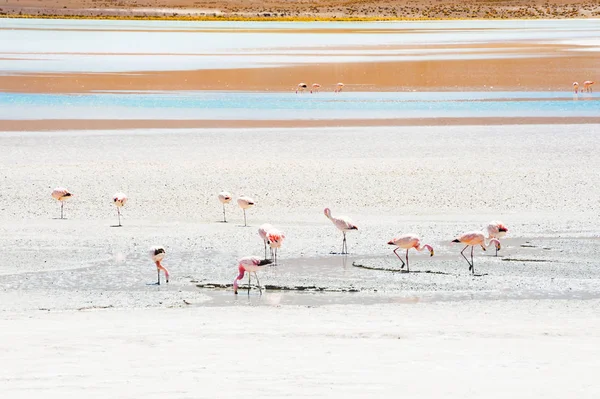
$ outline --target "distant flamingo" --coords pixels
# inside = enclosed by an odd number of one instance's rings
[[[297,86],[296,93],[300,92],[304,92],[304,90],[308,87],[306,83],[299,83]]]
[[[267,238],[267,242],[271,249],[271,257],[276,263],[277,259],[277,254],[278,248],[281,248],[284,238],[285,240],[285,235],[280,230],[272,228],[273,229],[268,230],[266,237]]]
[[[318,93],[320,91],[321,85],[317,83],[314,83],[313,82],[312,87],[311,93]]]
[[[169,281],[169,273],[167,269],[161,264],[162,259],[163,260],[166,253],[164,247],[160,246],[153,246],[150,250],[151,259],[155,262],[157,268],[158,278],[157,285],[160,285],[160,271],[163,270],[167,284]]]
[[[52,194],[51,194],[53,198],[59,201],[61,205],[61,215],[60,219],[64,219],[64,202],[73,196],[73,194],[69,192],[66,188],[58,187],[53,190]]]
[[[273,229],[273,225],[266,223],[260,226],[258,230],[258,233],[262,240],[263,240],[264,246],[265,260],[267,257],[267,244],[268,240],[267,238],[267,234],[269,230]]]
[[[222,203],[223,207],[223,214],[224,218],[223,222],[226,223],[226,217],[225,204],[229,204],[231,202],[232,198],[231,194],[227,192],[223,191],[218,194],[218,198],[221,203]]]
[[[247,226],[246,219],[246,209],[248,209],[254,206],[255,204],[254,199],[253,201],[250,197],[244,196],[242,196],[237,199],[238,206],[243,209],[244,215],[244,226]]]
[[[401,269],[406,265],[406,271],[409,272],[409,265],[408,254],[410,249],[413,248],[419,251],[426,249],[430,252],[430,256],[434,256],[434,251],[432,247],[427,244],[421,245],[421,240],[419,236],[415,234],[403,234],[405,235],[400,235],[393,238],[388,243],[388,245],[394,245],[398,247],[393,251],[395,255],[399,258],[402,263]],[[406,250],[406,263],[397,252],[401,248]]]
[[[113,197],[113,201],[116,207],[117,207],[118,215],[118,226],[121,227],[121,215],[120,208],[124,206],[128,199],[126,195],[122,193],[116,193]]]
[[[335,88],[334,92],[341,92],[344,86],[344,83],[340,83],[342,82],[338,83],[337,84],[336,90]]]
[[[325,216],[334,224],[336,228],[337,228],[343,232],[343,245],[341,254],[347,254],[346,232],[352,230],[358,230],[358,227],[352,223],[350,219],[346,217],[335,218],[331,216],[331,212],[329,208],[325,208],[324,211]]]
[[[262,294],[262,290],[256,271],[263,269],[261,267],[272,263],[272,261],[265,259],[261,259],[255,256],[248,256],[241,258],[238,262],[238,268],[239,274],[235,279],[233,284],[234,292],[237,296],[238,286],[238,281],[244,277],[245,272],[248,272],[248,296],[250,292],[250,281],[251,273],[253,273],[257,281],[257,283],[261,296]]]
[[[453,240],[452,242],[459,242],[466,245],[461,252],[461,254],[465,259],[469,265],[469,269],[474,275],[473,250],[475,245],[480,245],[485,252],[487,246],[488,248],[493,242],[495,245],[497,250],[501,249],[500,241],[494,238],[490,239],[486,244],[486,239],[484,233],[480,231],[472,231],[464,234]],[[464,254],[464,250],[466,250],[471,245],[471,261],[469,262],[468,258]]]
[[[488,235],[488,239],[494,238],[499,239],[504,237],[508,231],[508,230],[502,222],[498,221],[493,221],[488,224],[487,228]],[[496,248],[496,257],[498,252],[498,248]]]
[[[579,83],[577,82],[573,82],[573,85],[574,93],[577,94],[579,90]]]
[[[595,81],[585,81],[583,84],[583,88],[582,92],[587,92],[591,93],[592,91],[592,85],[595,84]]]

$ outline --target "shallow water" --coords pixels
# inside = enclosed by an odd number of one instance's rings
[[[390,93],[368,92],[320,93],[316,94],[224,92],[195,92],[178,93],[155,92],[142,94],[122,93],[117,94],[107,93],[71,95],[0,93],[0,119],[243,119],[346,119],[438,117],[525,117],[529,116],[548,117],[599,116],[597,95],[584,93],[574,97],[561,92],[396,92]]]
[[[491,49],[498,43],[521,42],[552,44],[585,45],[587,50],[598,51],[600,28],[599,20],[503,21],[441,21],[419,22],[345,23],[301,23],[219,22],[51,20],[0,19],[0,73],[47,72],[84,72],[174,70],[198,70],[212,68],[259,67],[311,63],[386,61],[452,59],[498,58],[530,56],[509,48],[499,52]],[[373,52],[382,46],[415,46],[408,51],[386,50],[374,57]],[[489,49],[460,49],[455,46],[488,43]],[[424,49],[428,45],[444,45],[448,48],[438,50]]]

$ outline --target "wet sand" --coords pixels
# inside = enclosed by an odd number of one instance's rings
[[[480,117],[476,118],[466,117],[433,117],[429,118],[367,119],[323,119],[257,120],[227,120],[223,119],[211,120],[163,120],[157,119],[139,120],[121,119],[117,120],[105,119],[46,119],[24,120],[0,120],[0,131],[8,132],[90,130],[150,129],[226,128],[311,128],[320,127],[401,126],[469,126],[520,125],[553,124],[600,124],[600,117]]]
[[[447,91],[512,90],[516,91],[533,90],[564,90],[569,93],[572,81],[592,75],[600,60],[597,52],[574,52],[553,56],[547,53],[532,53],[530,58],[457,60],[382,62],[356,63],[337,64],[333,63],[312,64],[298,66],[233,69],[112,73],[18,74],[0,76],[0,89],[7,92],[56,93],[82,93],[100,90],[114,91],[121,90],[221,90],[244,91],[292,91],[300,81],[322,83],[322,91],[333,91],[337,82],[341,81],[346,84],[344,91]]]

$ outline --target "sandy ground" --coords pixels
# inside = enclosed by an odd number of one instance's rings
[[[409,18],[432,19],[469,18],[503,19],[508,18],[580,18],[600,16],[600,8],[597,1],[581,0],[562,0],[544,1],[510,0],[489,2],[480,0],[450,1],[416,0],[408,2],[398,2],[387,0],[362,0],[347,2],[337,0],[301,1],[266,0],[260,1],[227,0],[216,2],[209,0],[140,0],[133,2],[111,2],[104,0],[58,0],[50,4],[41,4],[36,0],[6,0],[2,5],[2,12],[9,14],[81,16],[126,16],[133,17],[200,18],[204,17],[270,19],[299,18],[326,18],[330,19],[355,18]]]
[[[355,63],[324,63],[299,66],[191,71],[170,71],[122,73],[100,73],[26,74],[0,76],[0,87],[3,92],[60,92],[75,93],[101,90],[214,90],[294,91],[299,81],[323,84],[322,91],[333,91],[337,82],[344,82],[346,91],[400,91],[415,90],[419,91],[492,90],[557,90],[572,91],[571,82],[595,75],[599,61],[598,52],[580,52],[558,53],[557,49],[531,49],[530,58],[464,60],[381,62]]]
[[[171,310],[90,311],[71,313],[38,312],[32,315],[0,315],[0,349],[8,366],[0,369],[4,398],[37,398],[42,391],[47,398],[105,397],[117,394],[121,398],[206,398],[239,396],[258,397],[380,397],[401,396],[413,398],[503,398],[510,397],[545,398],[562,397],[595,398],[599,388],[596,372],[600,353],[598,301],[496,301],[377,306],[271,307],[238,306],[227,308],[202,308]]]
[[[480,117],[476,118],[464,117],[451,118],[447,117],[437,117],[433,118],[361,119],[315,119],[283,120],[164,120],[150,119],[146,120],[78,119],[46,119],[24,120],[0,120],[0,131],[49,131],[125,129],[164,129],[171,128],[175,129],[198,128],[252,128],[345,127],[376,126],[477,126],[484,125],[488,126],[499,125],[523,125],[556,124],[600,124],[600,117]]]

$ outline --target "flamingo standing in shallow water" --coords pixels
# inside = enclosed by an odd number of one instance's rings
[[[224,218],[223,222],[226,223],[226,219],[225,204],[229,204],[231,202],[232,198],[231,194],[227,192],[223,191],[218,194],[218,198],[221,203],[222,203],[223,209],[223,214]]]
[[[262,240],[263,240],[264,246],[265,260],[267,257],[267,244],[268,240],[267,238],[267,234],[269,230],[273,229],[273,225],[266,223],[260,226],[258,230],[258,233]]]
[[[243,209],[244,215],[244,226],[247,226],[246,219],[246,209],[248,209],[254,206],[255,204],[254,199],[253,201],[250,197],[244,196],[242,196],[237,199],[238,206]]]
[[[302,93],[308,87],[306,83],[300,83],[297,85],[296,94],[300,91]]]
[[[494,238],[499,239],[504,237],[508,231],[508,230],[502,222],[498,221],[493,221],[488,224],[487,228],[488,235],[488,239],[490,239]],[[496,257],[498,252],[498,248],[496,248]]]
[[[579,83],[577,82],[573,82],[573,85],[574,93],[577,94],[579,90]]]
[[[168,284],[169,280],[169,273],[167,269],[161,264],[162,259],[163,260],[166,253],[164,247],[160,246],[153,246],[150,250],[151,259],[155,262],[157,269],[158,276],[157,285],[160,285],[160,271],[163,270],[165,275],[166,281]]]
[[[116,193],[113,197],[113,201],[116,207],[117,207],[118,215],[118,226],[121,227],[121,215],[120,208],[124,206],[128,199],[126,195],[122,193]]]
[[[344,86],[344,83],[340,83],[342,82],[338,83],[337,82],[336,89],[335,88],[334,92],[341,92]]]
[[[239,274],[235,279],[233,284],[234,294],[238,295],[237,294],[238,288],[238,281],[244,278],[245,272],[248,272],[248,296],[250,292],[250,281],[251,273],[253,273],[257,281],[257,283],[261,296],[262,294],[262,289],[256,272],[264,266],[272,263],[272,261],[265,259],[261,259],[255,256],[248,256],[241,258],[238,262],[238,268]]]
[[[358,230],[358,227],[352,223],[350,219],[344,216],[336,218],[331,216],[331,212],[329,208],[325,208],[324,211],[325,216],[334,224],[336,228],[337,228],[343,232],[343,245],[341,254],[347,254],[346,232],[352,230]]]
[[[320,91],[321,85],[317,83],[313,83],[312,86],[312,88],[310,92],[312,93],[315,92],[313,93],[318,93]]]
[[[267,242],[270,247],[271,251],[271,257],[276,263],[277,259],[277,254],[278,248],[281,248],[283,241],[285,237],[284,233],[277,229],[272,228],[267,232],[266,239],[267,237]]]
[[[67,190],[67,189],[60,187],[58,187],[53,190],[52,194],[51,194],[54,199],[58,200],[61,204],[61,215],[60,219],[64,219],[64,202],[73,196],[74,195]]]
[[[501,249],[500,241],[494,238],[490,239],[486,244],[486,238],[483,232],[479,231],[475,231],[471,232],[468,232],[460,236],[451,242],[459,242],[466,245],[461,252],[461,254],[465,259],[469,265],[469,270],[474,274],[475,274],[474,270],[473,255],[474,246],[480,245],[485,252],[487,246],[488,248],[493,242],[495,245],[497,250]],[[471,262],[464,254],[464,250],[466,250],[471,245]]]
[[[586,81],[583,83],[583,87],[582,92],[587,92],[591,93],[592,92],[592,88],[591,86],[596,83],[593,81]]]
[[[403,234],[405,235],[400,235],[393,238],[388,242],[388,245],[394,245],[398,247],[393,251],[395,255],[399,258],[402,263],[401,269],[406,265],[406,271],[409,272],[409,265],[408,254],[410,249],[413,248],[419,251],[426,249],[430,252],[430,256],[434,256],[434,251],[432,247],[428,244],[421,245],[421,240],[419,236],[415,234]],[[400,249],[406,249],[406,263],[397,252]]]

